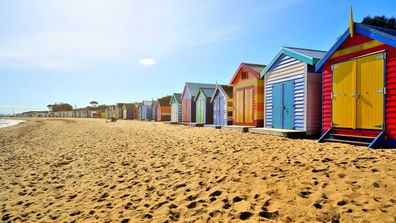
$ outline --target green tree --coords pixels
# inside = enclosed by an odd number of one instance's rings
[[[53,104],[47,105],[47,108],[49,108],[49,110],[53,112],[64,111],[72,111],[73,109],[73,108],[70,104],[66,103],[57,103]]]
[[[365,24],[373,26],[396,30],[396,19],[393,17],[388,18],[384,16],[376,16],[372,17],[370,16],[366,16],[362,21],[363,24]]]

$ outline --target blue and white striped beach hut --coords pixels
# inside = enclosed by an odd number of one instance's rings
[[[261,72],[261,76],[264,77],[265,88],[264,107],[265,114],[264,121],[264,127],[268,128],[287,129],[291,129],[305,131],[305,135],[311,135],[320,134],[321,128],[321,72],[315,72],[314,65],[324,56],[326,52],[322,51],[289,47],[282,47],[281,49],[268,66]]]

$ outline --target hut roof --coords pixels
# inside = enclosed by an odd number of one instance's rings
[[[222,92],[223,95],[228,98],[233,98],[233,88],[232,86],[224,85],[217,85],[214,92],[212,97],[211,99],[211,103],[213,103],[214,97],[217,93],[218,92]]]
[[[121,107],[121,109],[124,105],[125,104],[127,103],[118,103],[117,102],[116,107]]]
[[[183,92],[183,95],[187,90],[191,96],[195,96],[200,88],[215,88],[215,84],[198,83],[196,83],[186,82]]]
[[[123,109],[132,109],[136,106],[135,105],[134,103],[126,103],[125,105],[124,103]]]
[[[249,67],[259,73],[267,66],[265,65],[258,64],[246,63],[242,63],[245,65]]]
[[[300,48],[292,47],[282,47],[266,68],[261,71],[261,77],[265,76],[266,73],[271,70],[271,69],[276,62],[282,55],[286,55],[296,59],[303,62],[311,65],[315,65],[318,61],[324,57],[326,53],[325,51],[309,49]]]
[[[142,101],[142,105],[144,105],[151,106],[153,102],[154,101]]]
[[[373,26],[360,23],[354,23],[354,29],[356,33],[366,36],[370,38],[384,43],[389,45],[393,47],[396,47],[396,31],[394,30],[378,27]],[[316,71],[319,71],[323,65],[333,54],[350,35],[350,31],[349,26],[347,29],[342,35],[330,49],[322,59],[317,63],[316,68],[315,66]]]
[[[224,85],[219,86],[222,88],[220,89],[223,89],[225,93],[229,98],[233,98],[233,88],[232,86]]]
[[[158,100],[159,105],[162,106],[167,106],[169,105],[172,98],[172,96],[167,96],[163,97],[159,99]]]
[[[260,78],[260,72],[267,66],[265,65],[257,64],[245,63],[241,63],[234,74],[229,84],[230,85],[232,85],[234,81],[241,69],[243,69],[250,72],[252,74],[257,78]]]
[[[183,103],[182,102],[182,94],[180,93],[173,93],[173,95],[170,101],[170,105],[174,100],[179,104]]]
[[[203,94],[206,97],[210,97],[210,98],[212,97],[215,90],[215,86],[214,88],[199,88],[199,89],[196,95],[195,96],[194,100],[198,100],[197,99],[199,95],[199,94]]]

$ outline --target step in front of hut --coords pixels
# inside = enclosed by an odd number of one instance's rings
[[[245,132],[249,132],[249,129],[254,127],[250,126],[243,126],[231,125],[229,126],[223,126],[222,129],[234,130],[236,131]]]
[[[306,132],[302,130],[283,129],[269,128],[250,128],[248,132],[258,134],[271,135],[284,137],[291,138],[305,138],[306,136]]]

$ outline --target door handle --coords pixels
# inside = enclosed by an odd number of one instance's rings
[[[360,95],[358,94],[351,94],[352,97],[358,97]]]

